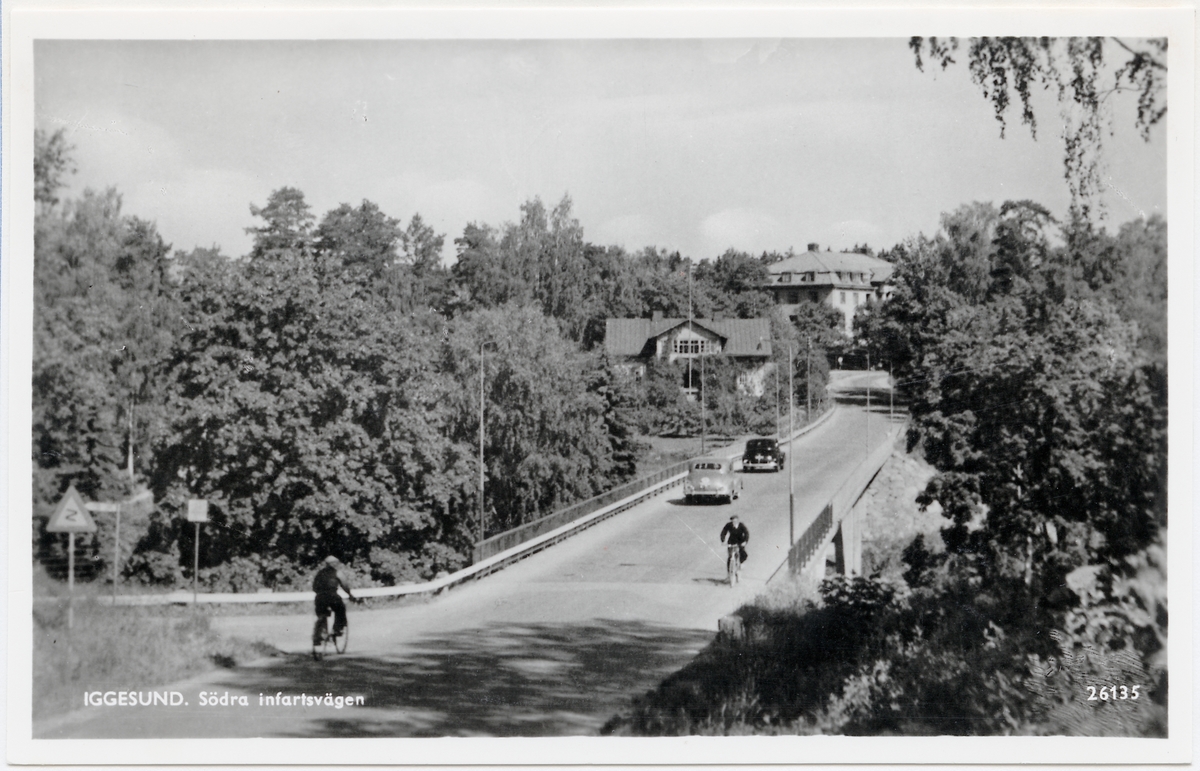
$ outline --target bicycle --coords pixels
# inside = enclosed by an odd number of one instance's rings
[[[727,576],[730,586],[735,585],[739,580],[740,567],[741,563],[740,544],[727,544],[728,553],[727,562]]]
[[[349,626],[348,616],[344,627],[335,636],[330,625],[330,618],[333,614],[332,609],[326,609],[324,613],[318,615],[314,628],[312,653],[314,660],[319,661],[328,656],[330,647],[339,654],[344,654],[348,646]],[[359,605],[362,600],[355,597],[352,601]]]

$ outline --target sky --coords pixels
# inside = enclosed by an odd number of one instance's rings
[[[568,194],[588,241],[635,250],[650,245],[705,260],[732,248],[749,252],[803,250],[810,241],[836,250],[862,243],[885,249],[914,234],[936,232],[941,214],[971,201],[1036,200],[1061,217],[1070,202],[1063,177],[1060,109],[1049,95],[1038,94],[1039,133],[1035,142],[1014,111],[1006,135],[964,66],[918,72],[905,38],[887,39],[476,41],[38,41],[35,46],[35,111],[39,129],[65,129],[77,162],[69,193],[115,186],[123,195],[124,213],[155,221],[165,240],[179,250],[217,245],[230,257],[247,253],[256,221],[249,211],[282,185],[300,188],[318,218],[340,204],[370,201],[406,224],[415,212],[446,237],[445,260],[453,261],[455,239],[469,222],[498,225],[519,219],[521,203],[538,196],[550,207]],[[1145,143],[1134,129],[1135,102],[1120,95],[1113,101],[1104,175],[1109,226],[1166,210],[1166,137],[1160,126]]]

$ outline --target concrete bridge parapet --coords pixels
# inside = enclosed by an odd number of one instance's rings
[[[836,571],[842,575],[860,575],[862,570],[862,546],[863,524],[862,514],[856,508],[856,504],[891,455],[896,437],[904,426],[900,425],[888,432],[886,441],[874,448],[862,462],[856,467],[817,517],[792,545],[788,558],[788,572],[792,574],[806,574],[818,580],[824,577],[828,550],[831,545],[835,550]]]

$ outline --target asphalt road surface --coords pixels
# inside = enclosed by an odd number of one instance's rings
[[[34,726],[36,738],[333,737],[594,735],[609,717],[686,663],[713,638],[719,619],[759,592],[785,559],[789,535],[787,473],[746,474],[744,494],[732,505],[684,505],[679,487],[495,574],[419,604],[372,610],[351,605],[349,652],[315,663],[308,654],[312,614],[219,616],[213,622],[221,632],[270,642],[284,654],[249,666],[219,671],[155,690],[180,692],[186,705],[174,707],[90,707]],[[861,387],[883,388],[885,375],[859,373],[840,380],[845,395],[836,414],[794,444],[797,537],[859,462],[884,439],[889,424],[886,391],[873,401],[869,427]],[[719,530],[735,511],[748,526],[751,538],[739,586],[727,586]],[[362,696],[362,706],[313,705],[298,697]],[[95,683],[94,689],[152,690],[134,683]],[[224,695],[247,698],[247,707],[220,703]]]

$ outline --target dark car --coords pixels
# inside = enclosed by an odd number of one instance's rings
[[[743,459],[743,467],[745,471],[760,470],[769,470],[777,472],[781,470],[785,462],[785,453],[774,438],[756,438],[748,441]]]

